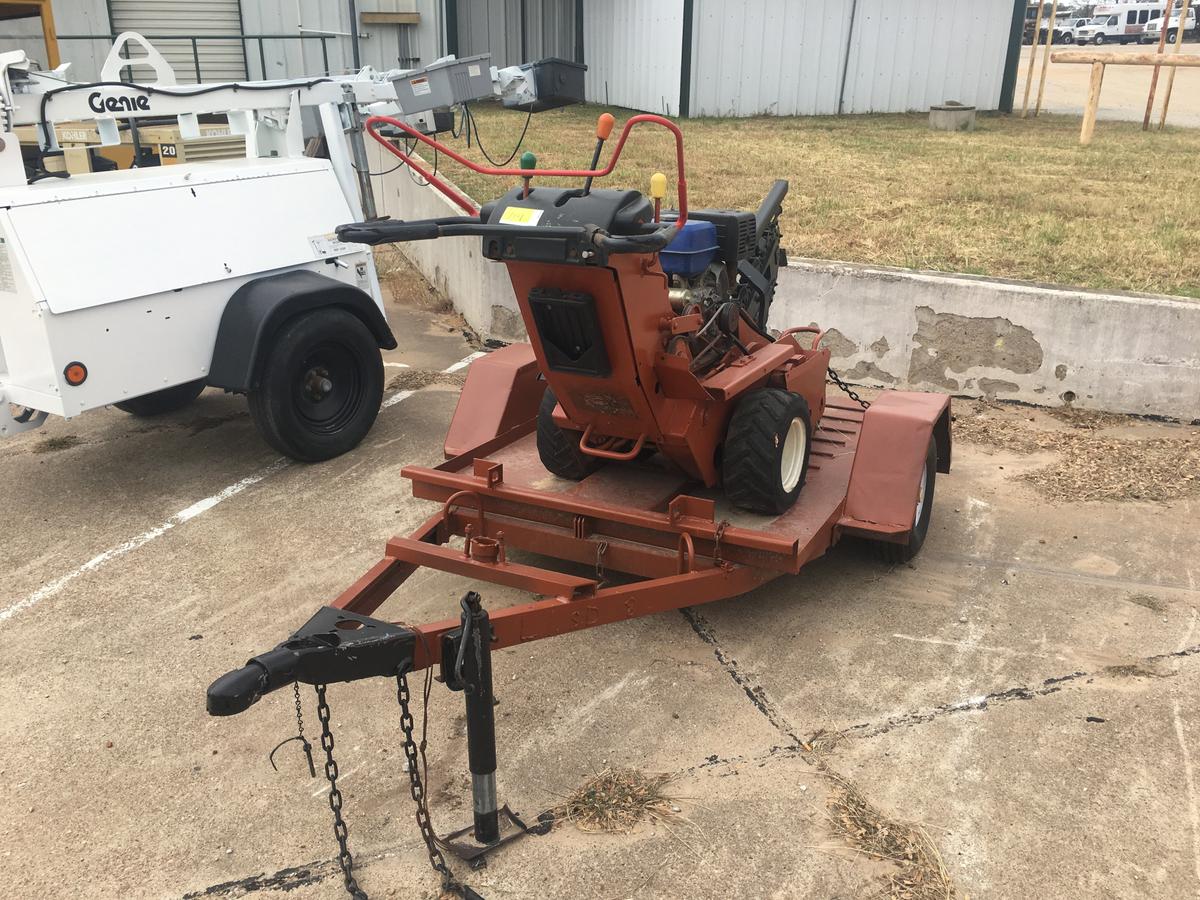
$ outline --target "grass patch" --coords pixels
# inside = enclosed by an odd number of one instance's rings
[[[783,218],[784,246],[792,255],[977,274],[1113,290],[1151,291],[1200,298],[1200,179],[1195,176],[1200,130],[1174,129],[1145,135],[1136,123],[1105,122],[1104,135],[1088,148],[1078,146],[1079,119],[1046,115],[1032,120],[982,115],[975,133],[930,132],[924,114],[834,117],[773,117],[683,120],[690,197],[694,206],[753,209],[776,177],[791,181]],[[596,106],[575,106],[535,115],[524,148],[535,152],[542,167],[586,167],[594,141]],[[670,135],[647,127],[631,139],[610,184],[646,189],[650,173],[662,169],[674,181]],[[485,146],[495,159],[506,157],[520,133],[525,117],[482,103],[475,112]],[[441,170],[479,201],[491,199],[511,186],[447,163]],[[483,163],[477,146],[463,152]],[[622,122],[631,111],[613,110]]]
[[[38,442],[31,447],[31,452],[40,454],[59,451],[72,448],[80,444],[82,439],[74,435],[64,435],[66,436],[53,437],[44,439]]]
[[[850,846],[870,857],[895,863],[896,869],[885,876],[886,888],[881,895],[892,900],[953,900],[958,894],[944,866],[935,844],[925,829],[919,825],[898,822],[873,805],[853,783],[825,768],[833,787],[828,803],[831,818],[834,828]]]
[[[643,819],[662,821],[679,814],[670,799],[661,791],[670,780],[670,775],[643,773],[637,770],[621,768],[607,768],[588,779],[565,799],[560,810],[556,810],[556,817],[573,823],[584,832],[628,833]]]

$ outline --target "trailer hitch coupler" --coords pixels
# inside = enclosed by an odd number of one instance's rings
[[[492,632],[488,615],[482,606],[480,596],[472,590],[462,600],[462,632],[465,644],[460,675],[465,695],[469,768],[471,772],[475,839],[482,844],[492,844],[499,839],[498,803],[496,785],[496,757],[494,703],[491,657]]]

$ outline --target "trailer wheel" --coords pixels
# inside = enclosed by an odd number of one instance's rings
[[[805,481],[810,456],[811,418],[807,402],[799,394],[777,389],[761,389],[747,394],[738,404],[728,427],[723,454],[722,471],[725,493],[734,504],[751,511],[767,514],[781,514],[793,505]]]
[[[182,409],[194,401],[205,389],[206,384],[203,378],[113,404],[116,408],[139,417],[150,417]]]
[[[937,452],[935,439],[931,437],[922,474],[918,499],[914,517],[914,523],[907,543],[903,544],[881,541],[872,542],[883,561],[895,564],[905,563],[913,559],[920,551],[928,532],[932,513],[935,481],[937,472]]]
[[[580,481],[596,470],[601,462],[598,458],[583,453],[579,448],[581,432],[561,428],[553,419],[553,412],[558,402],[551,389],[546,388],[539,409],[537,419],[536,439],[539,456],[546,469],[555,475],[570,480]]]
[[[346,310],[326,306],[296,317],[284,324],[266,350],[259,385],[248,394],[250,412],[263,438],[278,451],[299,461],[314,462],[330,459],[351,450],[364,438],[376,419],[383,393],[383,365],[378,344],[362,321]]]

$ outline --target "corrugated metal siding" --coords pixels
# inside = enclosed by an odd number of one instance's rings
[[[859,0],[846,83],[844,109],[845,113],[896,112],[925,109],[944,100],[954,100],[988,109],[997,108],[1012,16],[1011,0]]]
[[[716,0],[695,0],[690,115],[723,116],[829,114],[838,112],[838,97],[851,5],[850,0],[752,0],[734,5]]]
[[[547,57],[574,58],[575,44],[575,3],[570,0],[458,0],[458,48],[460,57],[491,52],[493,65],[500,67],[515,65]],[[522,40],[522,5],[524,9],[525,32]]]
[[[113,32],[134,31],[152,37],[156,35],[184,35],[202,38],[207,35],[240,35],[242,28],[239,0],[110,0]],[[191,41],[153,40],[154,46],[173,67],[177,80],[182,83],[235,81],[246,79],[246,63],[242,41],[197,40],[194,49]],[[148,68],[138,68],[132,72],[135,80],[150,77]]]
[[[682,50],[683,0],[587,0],[584,5],[584,60],[588,67],[585,83],[587,100],[672,115],[678,115]],[[693,58],[693,73],[698,64]]]
[[[296,35],[305,33],[308,39],[265,40],[261,57],[257,41],[248,42],[250,78],[280,78],[322,74],[326,68],[320,40],[313,39],[322,32],[330,35],[326,42],[330,74],[343,74],[352,70],[352,57],[349,37],[350,22],[346,3],[323,0],[281,0],[277,2],[243,2],[243,20],[246,33]],[[425,65],[445,54],[441,0],[358,0],[358,12],[417,12],[421,20],[417,26],[360,25],[360,56],[363,64],[382,70]],[[262,74],[262,56],[266,58],[266,75]],[[417,61],[410,64],[408,54]]]
[[[1012,0],[858,0],[850,35],[853,0],[749,0],[735,5],[715,0],[696,0],[690,114],[695,115],[747,116],[760,114],[801,115],[921,110],[949,98],[988,109],[997,107],[1012,15]]]

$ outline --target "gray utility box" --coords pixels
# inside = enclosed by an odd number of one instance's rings
[[[447,108],[459,103],[493,96],[493,88],[490,70],[490,53],[459,59],[451,59],[435,62],[421,70],[397,78],[393,80],[401,110],[407,115],[434,109]]]

